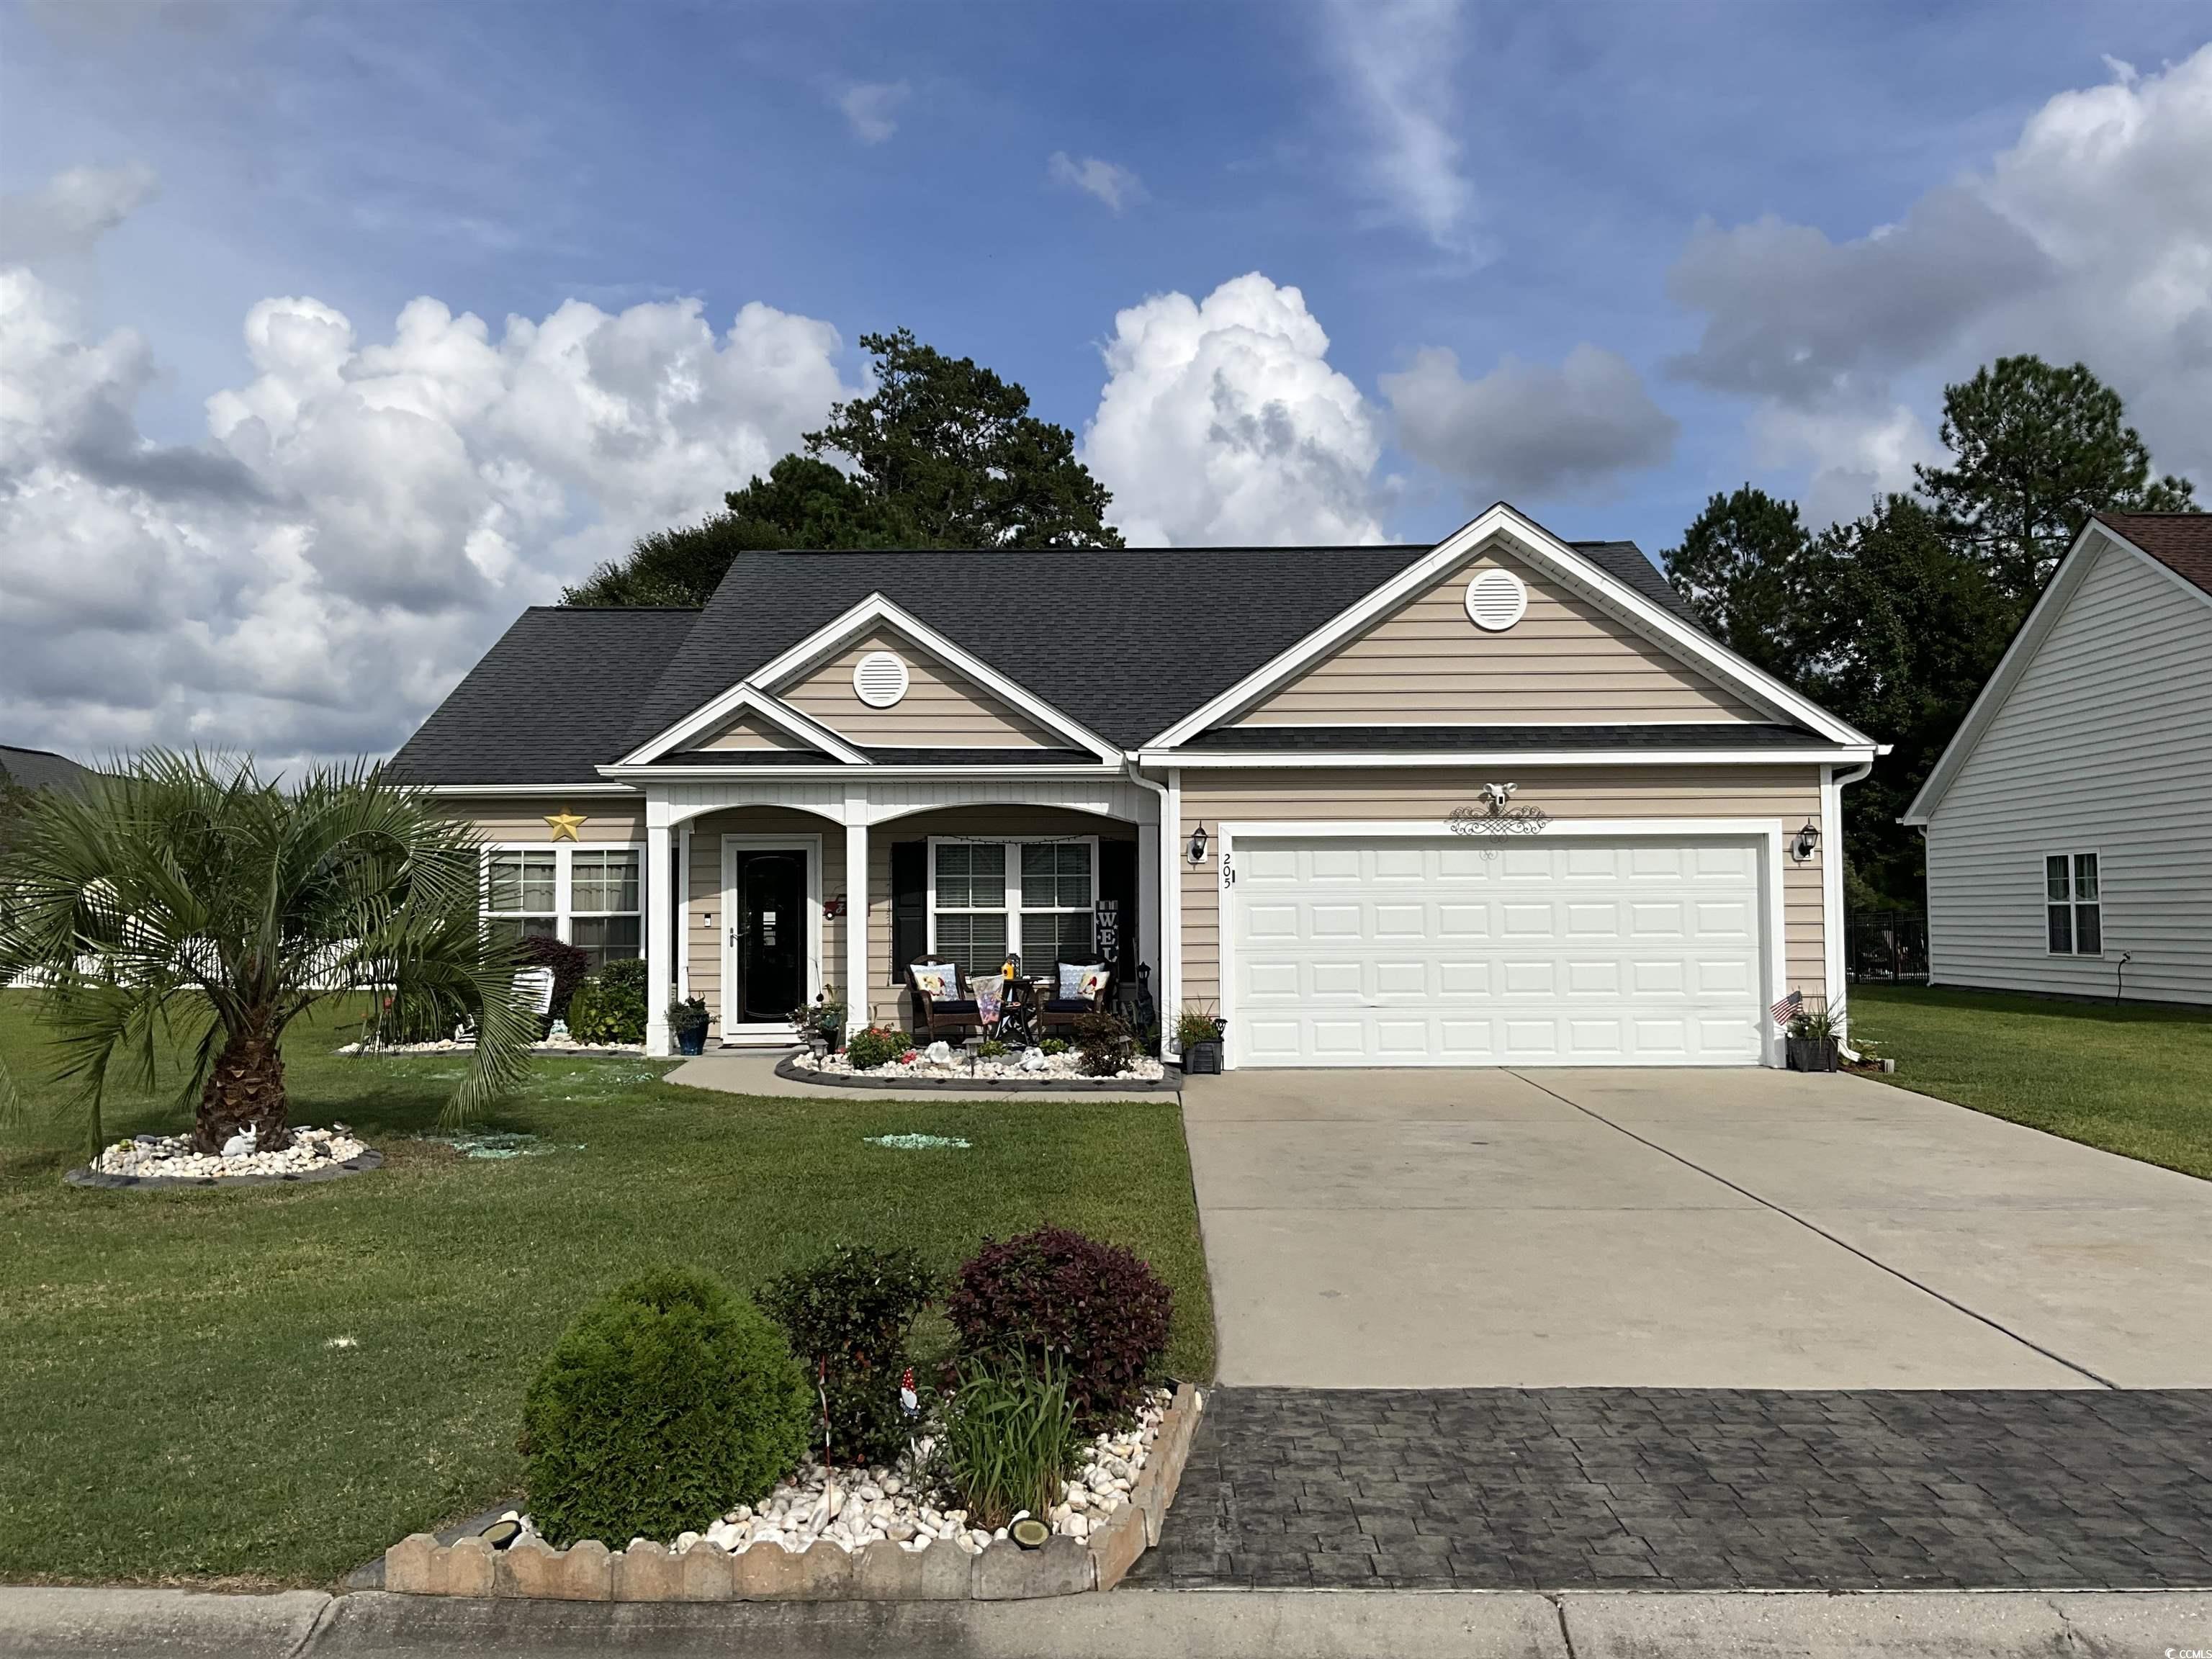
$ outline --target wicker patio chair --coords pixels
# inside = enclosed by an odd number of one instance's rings
[[[921,987],[915,970],[923,964],[915,963],[906,970],[912,1006],[915,1034],[927,1042],[939,1040],[957,1042],[981,1029],[983,1022],[979,1005],[972,997],[936,997]],[[958,975],[956,968],[954,988],[958,988]]]

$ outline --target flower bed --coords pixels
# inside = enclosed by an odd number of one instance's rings
[[[1096,1437],[1049,1516],[1050,1537],[1042,1547],[1026,1550],[1000,1528],[989,1534],[967,1526],[963,1510],[938,1507],[913,1476],[887,1468],[834,1471],[810,1463],[756,1509],[734,1509],[704,1533],[684,1533],[671,1543],[635,1538],[619,1553],[591,1539],[557,1551],[547,1547],[521,1515],[447,1545],[428,1534],[414,1534],[386,1552],[385,1589],[421,1594],[621,1601],[813,1599],[1012,1599],[1112,1589],[1157,1538],[1180,1476],[1202,1401],[1188,1383],[1172,1395],[1153,1390],[1128,1433]]]
[[[380,1166],[382,1157],[355,1137],[346,1125],[337,1123],[328,1128],[295,1128],[291,1146],[279,1152],[235,1150],[224,1156],[196,1152],[189,1136],[140,1135],[105,1148],[90,1165],[70,1172],[68,1179],[77,1185],[112,1187],[169,1184],[198,1185],[326,1179]]]
[[[1164,1082],[1164,1068],[1158,1059],[1138,1054],[1127,1066],[1103,1078],[1084,1073],[1080,1054],[1073,1048],[1048,1055],[1041,1048],[1013,1049],[1002,1055],[970,1059],[969,1052],[941,1041],[909,1051],[909,1056],[871,1067],[855,1067],[843,1052],[820,1054],[805,1050],[789,1056],[787,1074],[823,1081],[863,1081],[874,1084],[988,1081],[998,1084],[1034,1087],[1078,1083],[1086,1085]]]

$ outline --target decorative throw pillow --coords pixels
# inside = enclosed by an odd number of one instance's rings
[[[1108,975],[1108,970],[1103,964],[1082,965],[1061,964],[1060,968],[1060,996],[1064,999],[1094,999]]]
[[[957,965],[951,963],[916,963],[910,968],[915,986],[922,993],[935,1000],[957,995]]]

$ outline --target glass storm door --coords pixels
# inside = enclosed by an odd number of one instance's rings
[[[804,980],[806,924],[805,911],[805,854],[798,850],[739,851],[736,854],[736,902],[734,948],[737,977],[737,1018],[741,1024],[771,1024],[782,1020],[805,1000]]]

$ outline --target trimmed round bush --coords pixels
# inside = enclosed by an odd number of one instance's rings
[[[733,1504],[758,1503],[807,1451],[813,1414],[812,1393],[781,1330],[760,1311],[709,1273],[665,1267],[627,1282],[588,1307],[565,1332],[526,1391],[522,1446],[529,1511],[540,1531],[556,1546],[592,1536],[619,1550],[635,1535],[671,1541],[684,1529],[702,1530]]]
[[[1039,1371],[1063,1377],[1079,1423],[1087,1433],[1128,1419],[1168,1344],[1172,1292],[1147,1264],[1124,1248],[1096,1241],[1071,1230],[1047,1227],[1004,1241],[990,1241],[959,1270],[945,1310],[966,1354],[978,1360],[1012,1357]]]

